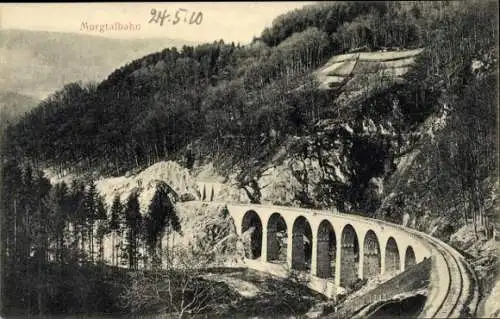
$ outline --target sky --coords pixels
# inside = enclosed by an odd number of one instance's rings
[[[283,13],[303,6],[312,2],[183,2],[151,3],[54,3],[46,4],[36,3],[0,4],[0,27],[6,29],[21,29],[81,33],[117,38],[163,37],[187,40],[197,42],[209,42],[220,39],[243,43],[249,43],[254,36],[258,36],[266,26],[270,26],[274,18]],[[90,26],[105,24],[111,25],[118,22],[122,25],[132,25],[136,26],[133,31],[120,31],[110,30],[99,32],[100,28],[94,28]],[[164,24],[149,22],[153,16],[150,12],[154,9],[158,12],[164,12],[171,16],[164,20]],[[199,15],[199,26],[195,23],[189,25],[189,17]],[[180,22],[174,25],[175,16],[178,9],[187,9],[186,13],[179,11]],[[188,22],[184,22],[185,16]]]

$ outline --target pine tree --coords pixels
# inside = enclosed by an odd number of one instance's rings
[[[210,197],[210,201],[213,201],[214,199],[214,186],[212,185],[211,193]]]
[[[77,180],[73,180],[71,187],[71,193],[69,197],[68,205],[70,210],[69,215],[70,220],[73,234],[72,235],[72,244],[71,242],[73,258],[81,261],[82,257],[83,249],[85,242],[85,238],[83,235],[84,213],[83,210],[83,202],[85,190],[84,189],[84,184]]]
[[[15,242],[17,234],[17,229],[18,225],[15,223],[18,221],[17,216],[20,206],[21,189],[19,186],[19,182],[21,179],[22,172],[15,162],[6,162],[2,168],[1,189],[0,205],[2,216],[2,222],[0,226],[2,227],[2,242],[5,248],[4,252],[9,258],[16,255],[15,250],[16,249]]]
[[[84,201],[84,209],[85,223],[89,244],[88,242],[89,248],[89,252],[91,261],[95,260],[94,259],[94,226],[97,216],[98,194],[96,188],[95,181],[91,180],[88,187],[87,191],[85,192]]]
[[[50,181],[44,177],[42,172],[37,172],[37,176],[33,181],[33,185],[35,192],[32,196],[34,199],[35,207],[34,205],[35,214],[28,225],[33,241],[33,248],[35,252],[36,270],[35,279],[36,277],[37,309],[39,314],[44,314],[46,301],[45,301],[47,281],[46,274],[46,266],[48,262],[49,238],[49,231],[52,225],[53,220],[49,216],[48,199],[51,187]],[[27,249],[31,250],[31,246]]]
[[[127,206],[122,204],[121,216],[119,218],[120,223],[120,227],[117,246],[117,262],[124,266],[128,264],[128,253],[126,241],[128,226],[128,217],[126,207]]]
[[[109,225],[109,229],[112,233],[112,264],[116,266],[118,262],[117,249],[118,244],[116,242],[116,237],[121,234],[122,227],[123,223],[122,217],[123,211],[123,206],[121,203],[119,194],[116,194],[113,201],[111,209],[111,213]]]
[[[65,244],[65,239],[67,236],[67,225],[69,221],[68,211],[69,213],[69,189],[65,181],[57,184],[52,188],[46,204],[49,210],[50,217],[48,218],[52,220],[51,235],[51,241],[53,241],[55,245],[55,259],[59,262],[64,262],[66,253]]]
[[[0,181],[1,185],[0,192],[0,235],[0,259],[1,263],[0,266],[2,270],[0,273],[0,287],[2,290],[0,296],[1,301],[6,300],[7,294],[7,290],[5,284],[5,279],[9,276],[15,276],[20,270],[16,261],[17,252],[16,250],[17,230],[19,226],[17,216],[19,212],[21,195],[21,190],[19,186],[19,182],[21,178],[22,173],[16,162],[13,161],[3,162]],[[18,297],[14,289],[9,289],[9,296]]]
[[[18,219],[17,225],[19,225],[18,230],[18,237],[16,241],[18,245],[17,251],[19,255],[19,262],[22,264],[27,265],[33,238],[30,227],[32,224],[31,220],[35,216],[37,201],[36,203],[37,198],[35,194],[37,193],[33,172],[31,167],[27,166],[24,170],[22,181],[21,209],[17,215]]]
[[[127,232],[126,233],[126,246],[127,254],[128,258],[129,268],[133,269],[137,269],[138,240],[141,228],[142,217],[140,213],[140,205],[138,199],[139,194],[135,191],[130,194],[127,200],[126,206],[125,208]]]
[[[171,189],[165,182],[159,182],[157,185],[155,194],[150,204],[146,221],[146,227],[147,234],[146,239],[149,251],[152,255],[152,260],[155,266],[161,265],[162,261],[162,239],[164,234],[167,229],[172,229],[177,232],[180,231],[180,223],[175,211],[174,206],[169,196]],[[159,249],[159,257],[157,251]]]
[[[106,206],[104,200],[102,196],[98,195],[97,200],[96,216],[97,224],[96,235],[98,251],[98,262],[104,262],[104,237],[108,234],[110,230],[107,226],[107,221]]]
[[[206,197],[206,192],[205,183],[203,187],[202,197],[202,201],[205,201]]]
[[[108,228],[105,220],[98,220],[97,225],[96,231],[96,235],[98,250],[97,261],[103,263],[104,261],[104,238],[106,234],[108,234],[109,229]]]

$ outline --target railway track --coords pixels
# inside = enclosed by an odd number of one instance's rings
[[[442,273],[442,271],[438,274],[438,282],[433,283],[433,289],[437,290],[435,296],[437,296],[436,304],[431,304],[429,308],[420,315],[424,318],[455,318],[462,317],[462,310],[466,308],[472,317],[476,316],[479,300],[479,289],[472,269],[463,256],[452,247],[430,235],[398,225],[383,221],[372,219],[375,223],[382,223],[397,228],[402,229],[424,240],[431,246],[433,253],[433,257],[436,258],[435,254],[439,254],[444,263],[431,270],[439,272],[439,267],[445,266],[446,279],[439,277]],[[447,282],[445,293],[441,291],[443,282]],[[427,302],[433,303],[435,300],[428,300]],[[348,216],[344,214],[338,214],[343,215],[347,218],[352,216]]]
[[[467,307],[470,315],[475,316],[478,304],[479,294],[475,279],[472,274],[471,270],[465,262],[463,258],[458,252],[448,245],[427,234],[418,234],[427,240],[432,245],[434,252],[440,255],[444,261],[445,270],[448,284],[443,298],[427,312],[423,313],[423,317],[438,318],[456,318],[462,316],[462,310]],[[434,284],[435,289],[443,289],[438,282]]]
[[[453,313],[460,313],[460,309],[457,308],[461,296],[463,292],[463,281],[464,283],[463,275],[460,269],[459,264],[456,258],[448,252],[441,248],[436,247],[443,256],[445,261],[449,276],[449,283],[447,288],[446,299],[442,301],[435,314],[433,317],[441,318],[454,317]]]

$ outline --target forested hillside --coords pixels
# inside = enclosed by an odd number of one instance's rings
[[[322,151],[331,152],[333,148],[321,145],[340,141],[343,145],[339,156],[346,158],[339,169],[351,175],[348,182],[322,178],[317,190],[298,194],[301,204],[318,205],[347,204],[357,209],[372,211],[378,206],[368,207],[362,202],[373,202],[369,194],[369,182],[372,178],[389,176],[395,169],[395,160],[416,145],[419,125],[465,95],[464,87],[477,85],[471,70],[473,62],[490,67],[484,81],[495,80],[491,61],[496,55],[494,48],[496,34],[493,2],[437,3],[334,2],[307,6],[281,16],[250,45],[242,47],[220,41],[195,47],[185,46],[180,50],[169,48],[133,61],[117,70],[97,85],[69,84],[45,100],[17,125],[10,128],[4,144],[5,153],[43,168],[48,166],[63,172],[81,172],[95,171],[107,175],[119,175],[129,170],[146,166],[163,159],[183,159],[190,166],[211,158],[226,176],[235,172],[242,187],[259,188],[251,180],[258,180],[266,166],[280,165],[284,147],[288,158],[318,156]],[[341,100],[342,89],[321,90],[312,72],[333,55],[358,50],[370,51],[383,48],[401,49],[425,48],[415,68],[406,77],[406,83],[395,83],[354,100]],[[361,134],[369,120],[391,134]],[[354,129],[357,133],[350,136],[340,123]]]
[[[443,2],[325,2],[304,7],[280,16],[249,45],[241,46],[221,41],[178,49],[168,48],[133,61],[116,70],[100,83],[87,85],[70,83],[48,97],[18,123],[7,128],[2,144],[4,167],[4,190],[15,188],[16,180],[29,173],[20,173],[17,167],[51,168],[62,175],[118,176],[137,171],[162,160],[174,160],[191,169],[210,162],[228,182],[245,191],[250,202],[325,208],[334,207],[341,211],[386,219],[428,232],[445,240],[464,225],[473,225],[473,239],[491,239],[498,188],[497,172],[498,4],[492,1]],[[396,58],[383,61],[408,70],[399,78],[376,77],[378,70],[358,59],[354,63],[371,77],[355,76],[348,71],[337,86],[324,86],[317,74],[342,54],[361,52],[368,58],[384,54],[405,55],[411,48],[411,64],[403,65]],[[3,197],[3,208],[20,218],[34,210],[52,209],[42,200],[20,209],[16,203],[28,193],[24,189],[14,197]],[[44,177],[29,177],[23,179],[24,187],[35,179],[41,197],[48,196]],[[482,278],[486,291],[493,271],[488,271]],[[488,259],[488,268],[497,261]],[[79,189],[75,183],[73,193]]]
[[[193,47],[187,46],[181,50],[167,49],[134,61],[115,71],[96,87],[84,87],[71,83],[41,103],[39,108],[12,132],[14,138],[27,147],[21,153],[48,164],[64,167],[86,167],[91,163],[111,172],[119,173],[132,167],[149,163],[178,150],[195,140],[214,141],[219,145],[224,144],[234,145],[234,139],[248,149],[254,149],[250,144],[259,140],[253,137],[265,134],[272,128],[281,136],[293,133],[321,117],[320,111],[332,112],[331,97],[311,103],[306,96],[317,92],[288,94],[304,82],[305,75],[332,55],[376,42],[377,46],[423,46],[429,35],[425,32],[416,33],[427,20],[419,19],[422,10],[437,12],[445,9],[426,5],[402,6],[401,4],[361,3],[320,4],[295,11],[278,18],[272,28],[263,32],[262,40],[244,48],[220,42]],[[39,140],[44,146],[34,151],[35,140]],[[33,128],[31,123],[40,123],[42,131]],[[384,20],[385,25],[377,25],[380,19]],[[111,168],[101,166],[112,162]],[[307,106],[315,105],[314,111]]]

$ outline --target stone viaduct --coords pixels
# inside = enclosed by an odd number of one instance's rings
[[[333,212],[278,206],[271,206],[248,204],[227,204],[228,211],[234,221],[237,234],[250,243],[245,252],[248,267],[267,272],[283,277],[292,269],[307,275],[309,287],[329,297],[333,298],[344,291],[358,279],[368,278],[389,272],[396,275],[415,264],[432,257],[431,281],[426,306],[423,315],[427,317],[445,317],[459,315],[459,311],[467,304],[473,313],[477,306],[478,292],[474,277],[463,257],[446,244],[428,235],[395,224],[354,215]]]

